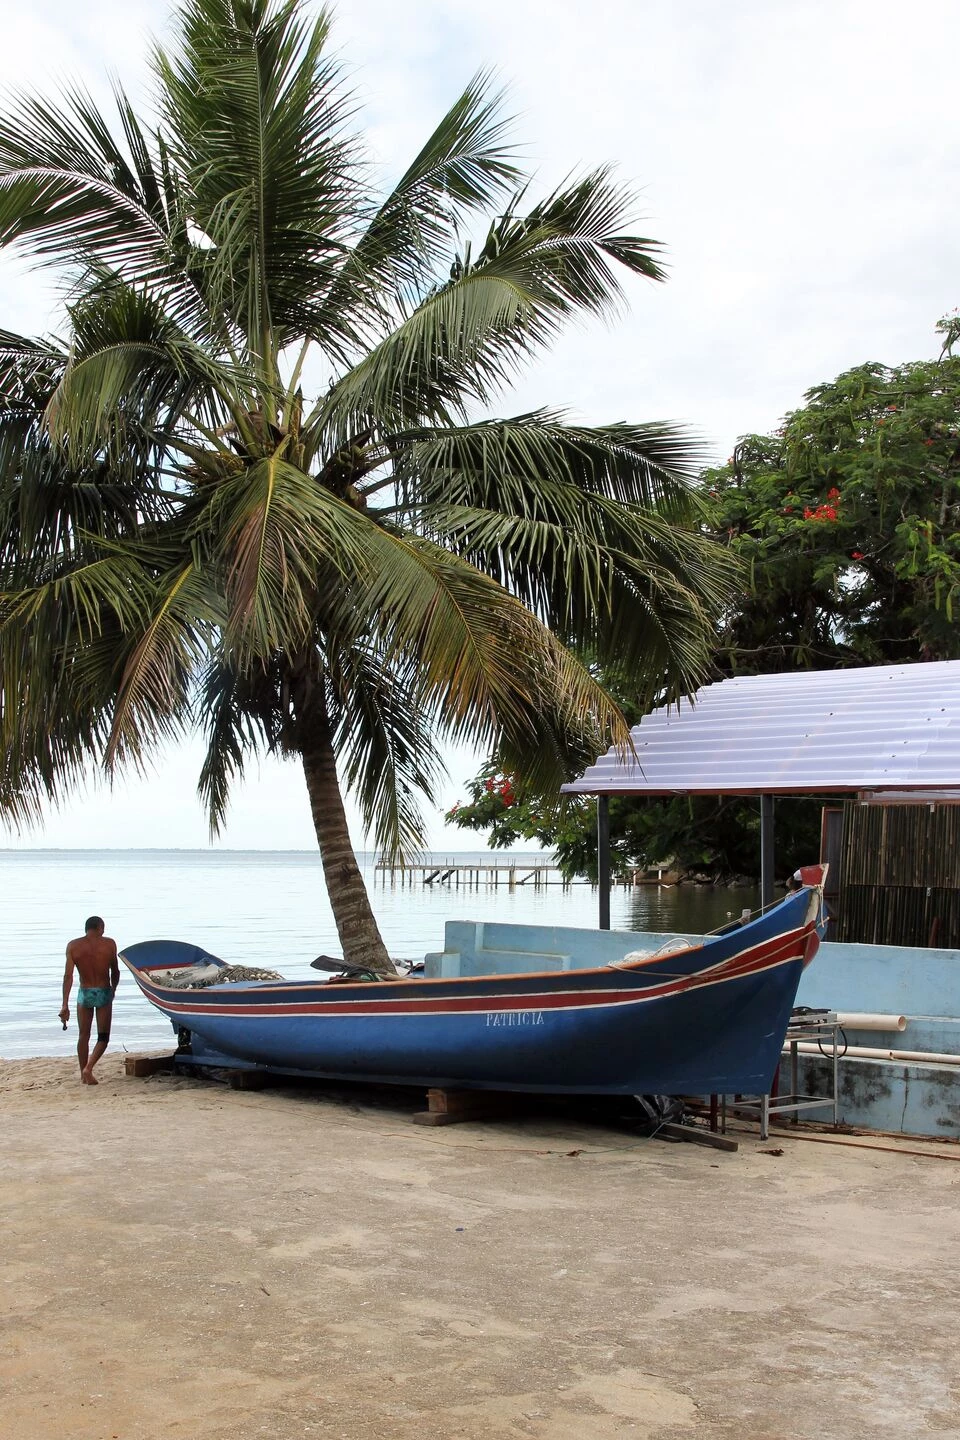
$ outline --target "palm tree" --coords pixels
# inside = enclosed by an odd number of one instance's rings
[[[64,338],[0,337],[0,721],[4,745],[0,807],[20,824],[71,788],[91,763],[144,765],[157,742],[200,725],[208,747],[199,783],[214,833],[224,820],[230,786],[257,752],[283,751],[302,763],[331,902],[346,957],[383,973],[391,969],[350,843],[340,783],[354,791],[375,843],[395,853],[422,842],[421,805],[433,798],[443,740],[479,741],[534,785],[556,783],[579,747],[625,740],[624,720],[589,668],[616,659],[662,693],[682,694],[703,677],[725,563],[699,533],[695,444],[669,424],[579,426],[550,411],[478,419],[515,372],[578,313],[601,314],[622,298],[615,267],[660,281],[659,245],[628,232],[634,197],[601,168],[534,202],[509,147],[501,102],[484,75],[470,83],[386,197],[374,198],[340,64],[328,52],[329,14],[310,19],[301,0],[183,0],[174,49],[153,51],[157,121],[146,127],[118,88],[116,134],[86,93],[70,91],[59,106],[22,96],[0,120],[0,238],[65,276]]]

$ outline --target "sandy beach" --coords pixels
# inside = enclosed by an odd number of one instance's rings
[[[413,1095],[284,1086],[252,1094],[178,1075],[128,1080],[118,1054],[106,1056],[97,1089],[82,1089],[68,1060],[0,1061],[3,1128],[0,1366],[4,1434],[22,1440],[124,1440],[176,1436],[213,1440],[321,1436],[349,1440],[520,1440],[759,1440],[763,1437],[960,1436],[957,1352],[960,1341],[960,1148],[887,1142],[889,1151],[744,1135],[738,1155],[638,1139],[623,1128],[545,1115],[427,1130],[410,1124]]]

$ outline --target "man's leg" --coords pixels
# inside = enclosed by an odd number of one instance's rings
[[[82,1079],[84,1083],[94,1085],[98,1083],[92,1072],[105,1051],[109,1042],[112,1012],[112,1003],[96,1008],[97,1028],[97,1040],[88,1063],[82,1069]]]
[[[78,1005],[76,1011],[79,1033],[77,1047],[77,1054],[82,1079],[88,1062],[88,1051],[89,1041],[94,1014],[94,1009]]]

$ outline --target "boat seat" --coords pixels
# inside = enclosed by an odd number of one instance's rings
[[[368,967],[351,964],[340,958],[321,955],[310,962],[311,968],[326,972],[343,981],[354,981],[380,982],[403,978],[399,976],[383,975]]]

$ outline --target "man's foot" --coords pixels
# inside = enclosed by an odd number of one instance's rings
[[[99,1082],[90,1071],[84,1070],[81,1075],[82,1083],[89,1085],[97,1085]]]

